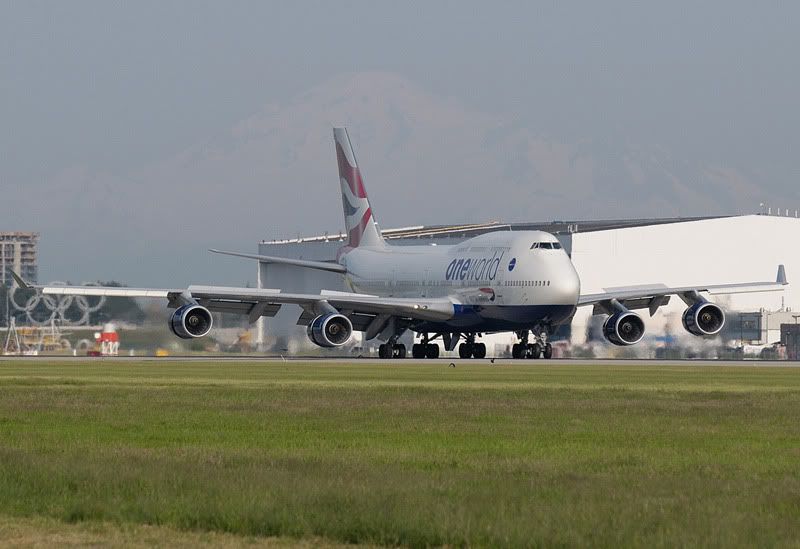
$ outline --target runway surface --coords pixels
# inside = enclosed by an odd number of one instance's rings
[[[732,367],[755,367],[753,366],[800,368],[800,361],[684,359],[674,360],[644,359],[574,359],[570,358],[545,360],[541,359],[536,360],[503,358],[469,359],[451,358],[427,359],[379,359],[375,357],[335,357],[301,356],[203,355],[156,357],[152,356],[132,356],[101,357],[44,355],[34,356],[8,356],[0,355],[0,363],[11,361],[52,362],[123,362],[130,361],[177,362],[278,362],[347,364],[370,363],[384,364],[388,366],[397,366],[413,364],[429,364],[456,367],[460,365],[477,365],[484,364],[488,366],[519,365],[532,364],[557,366],[598,366],[621,365],[643,365],[656,367],[673,365],[707,367],[723,366]]]

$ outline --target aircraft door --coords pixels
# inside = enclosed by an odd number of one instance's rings
[[[508,270],[505,264],[498,267],[496,275],[489,285],[494,288],[497,303],[502,304],[505,299],[505,295],[508,289],[505,285],[507,278]]]

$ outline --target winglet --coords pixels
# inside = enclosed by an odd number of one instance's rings
[[[19,287],[25,289],[31,289],[34,287],[29,284],[21,277],[15,272],[12,270],[9,271]]]
[[[783,285],[787,285],[788,283],[786,276],[785,268],[783,264],[778,265],[777,279],[776,277],[776,283]]]

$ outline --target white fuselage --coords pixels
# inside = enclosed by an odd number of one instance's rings
[[[389,246],[377,248],[362,247],[346,251],[339,260],[347,269],[346,281],[353,291],[387,297],[448,297],[460,306],[461,317],[438,328],[469,328],[478,331],[497,331],[507,329],[519,329],[539,323],[559,324],[571,317],[577,304],[580,288],[579,278],[570,259],[553,235],[539,231],[488,233],[451,246]]]

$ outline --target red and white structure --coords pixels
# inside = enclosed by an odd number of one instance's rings
[[[95,334],[96,343],[99,350],[100,356],[117,356],[119,353],[120,340],[114,324],[108,323],[103,326],[103,331]]]

